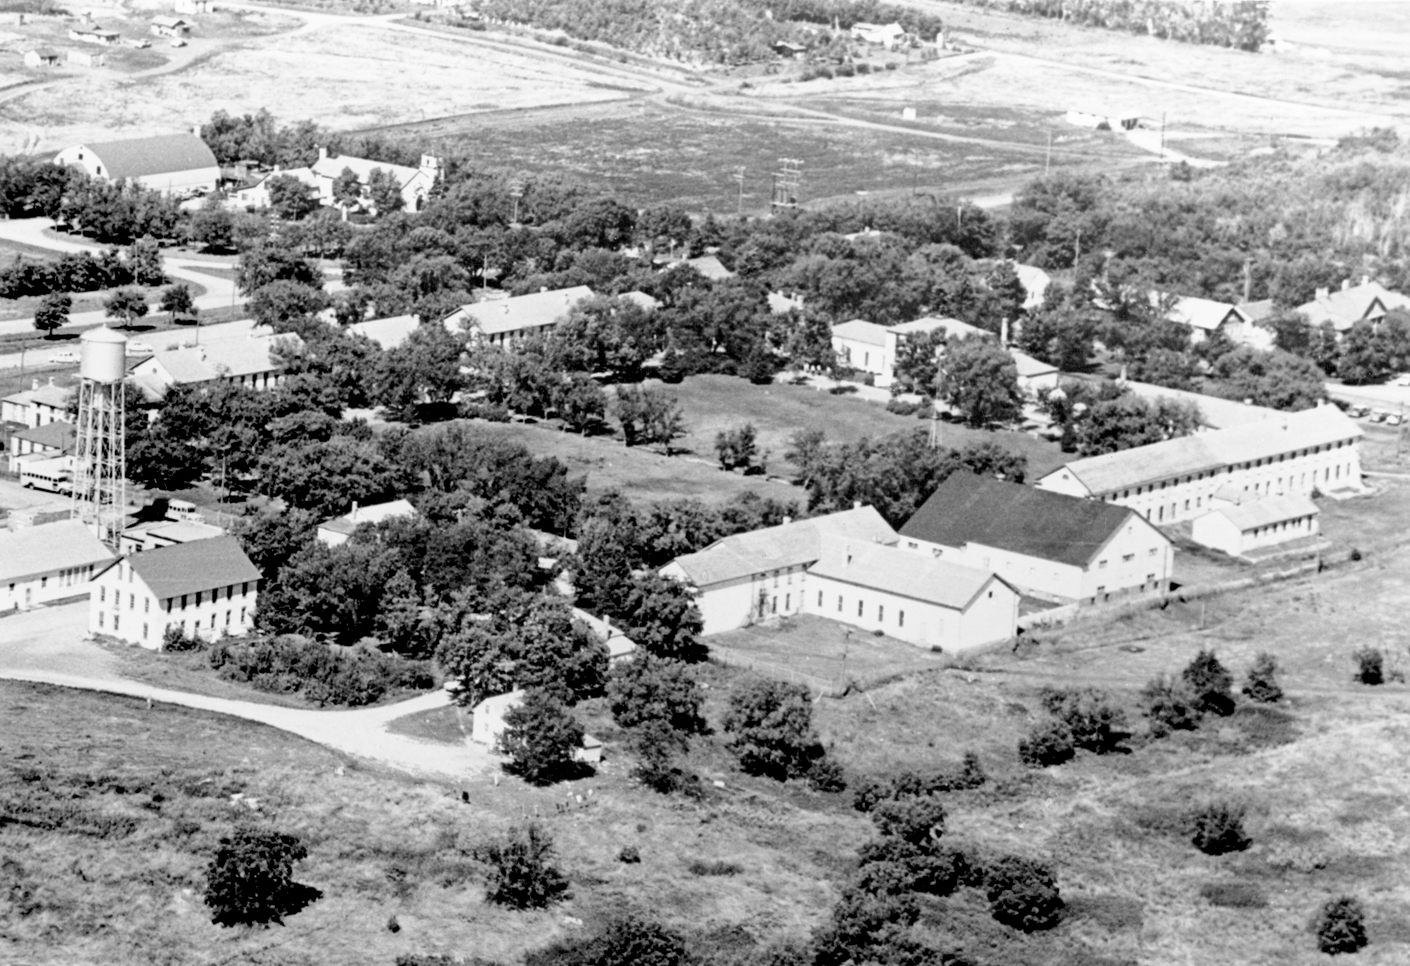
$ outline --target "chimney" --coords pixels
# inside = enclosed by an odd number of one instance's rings
[[[54,383],[54,378],[51,374],[48,378],[48,385],[53,387]]]
[[[853,500],[853,509],[862,509],[862,502],[859,500]]]
[[[1342,280],[1341,287],[1341,291],[1346,291],[1350,288],[1351,284],[1351,280],[1348,276],[1348,278]]]
[[[1318,287],[1316,290],[1316,299],[1320,301],[1328,298],[1329,294],[1329,289],[1326,287]]]
[[[1001,319],[1001,330],[1000,335],[1001,341],[1001,345],[1005,347],[1009,346],[1009,321],[1006,316]]]
[[[328,157],[327,148],[321,145],[318,149],[319,158],[317,159],[320,161],[325,161]]]
[[[32,391],[37,390],[40,386],[40,381],[38,377],[34,377],[32,381]]]
[[[1316,408],[1323,408],[1326,404],[1326,400],[1323,398],[1318,398],[1316,401]]]
[[[548,292],[548,288],[545,286],[541,286],[540,289],[540,294]]]
[[[200,138],[201,136],[201,128],[199,124],[192,126],[191,132],[195,137]]]
[[[791,516],[784,516],[782,519],[782,525],[787,525],[792,524],[793,520]]]
[[[353,501],[350,515],[352,522],[356,523],[357,521],[358,510],[359,506],[358,501]]]
[[[845,550],[845,561],[846,565],[851,565],[853,554],[852,549],[850,544],[847,544]]]
[[[1365,274],[1361,277],[1361,285],[1365,285],[1369,284],[1370,280],[1369,275]]]

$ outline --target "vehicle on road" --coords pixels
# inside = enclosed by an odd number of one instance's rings
[[[1387,425],[1396,426],[1401,425],[1404,417],[1399,413],[1388,413],[1385,421]]]
[[[49,465],[60,461],[54,460],[43,460],[22,467],[20,473],[21,485],[27,488],[65,494],[72,493],[73,471],[66,466],[60,467]]]
[[[154,351],[151,346],[145,343],[137,341],[129,341],[126,346],[125,352],[127,356],[153,355]]]
[[[187,43],[184,39],[177,37],[170,39],[170,46],[173,47],[178,48],[187,46]]]
[[[1374,409],[1369,417],[1372,422],[1384,422],[1389,414],[1386,410],[1380,409]]]
[[[51,353],[48,361],[52,364],[67,365],[71,364],[76,366],[80,361],[80,356],[78,350],[74,349],[63,349]]]
[[[1346,411],[1348,416],[1355,418],[1359,418],[1365,416],[1369,411],[1368,407],[1353,404],[1348,406]]]

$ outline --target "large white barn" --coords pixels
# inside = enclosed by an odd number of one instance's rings
[[[77,167],[96,179],[114,182],[126,180],[156,191],[183,195],[216,190],[220,175],[219,164],[209,146],[194,132],[112,141],[88,142],[65,148],[54,157],[53,163]]]

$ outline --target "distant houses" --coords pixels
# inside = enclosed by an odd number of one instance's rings
[[[25,66],[32,68],[45,68],[58,66],[61,61],[61,56],[58,51],[51,47],[42,46],[29,49],[24,52],[23,59]]]
[[[398,316],[367,320],[347,326],[346,331],[353,334],[362,335],[378,345],[383,350],[399,348],[420,324],[416,315],[407,314]]]
[[[1348,278],[1337,291],[1326,288],[1317,289],[1314,299],[1299,306],[1294,310],[1306,318],[1310,326],[1317,328],[1329,323],[1338,335],[1342,336],[1357,323],[1363,321],[1374,323],[1383,318],[1393,308],[1410,308],[1410,298],[1387,289],[1378,283],[1365,279],[1359,284],[1353,286]]]
[[[53,163],[79,168],[95,179],[113,182],[126,180],[150,189],[172,194],[188,194],[215,190],[220,177],[220,169],[214,154],[196,132],[111,141],[89,142],[67,147],[54,156]]]
[[[38,378],[33,379],[31,388],[0,399],[0,422],[13,422],[29,427],[36,427],[56,421],[68,421],[69,407],[74,394],[74,390],[54,385],[52,376],[47,383],[41,383]]]

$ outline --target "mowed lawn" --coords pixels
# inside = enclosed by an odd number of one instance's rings
[[[834,395],[809,385],[755,385],[736,377],[703,374],[663,388],[679,400],[689,432],[677,445],[714,460],[716,434],[750,423],[756,428],[760,451],[768,451],[767,471],[772,475],[795,476],[799,470],[784,458],[791,436],[799,430],[821,430],[833,441],[851,442],[861,438],[929,429],[929,422],[913,416],[901,416],[887,411],[884,404],[851,395]],[[971,442],[993,441],[1028,458],[1030,481],[1062,464],[1067,459],[1056,444],[1018,432],[974,430],[942,422],[938,425],[941,445],[959,449]]]

